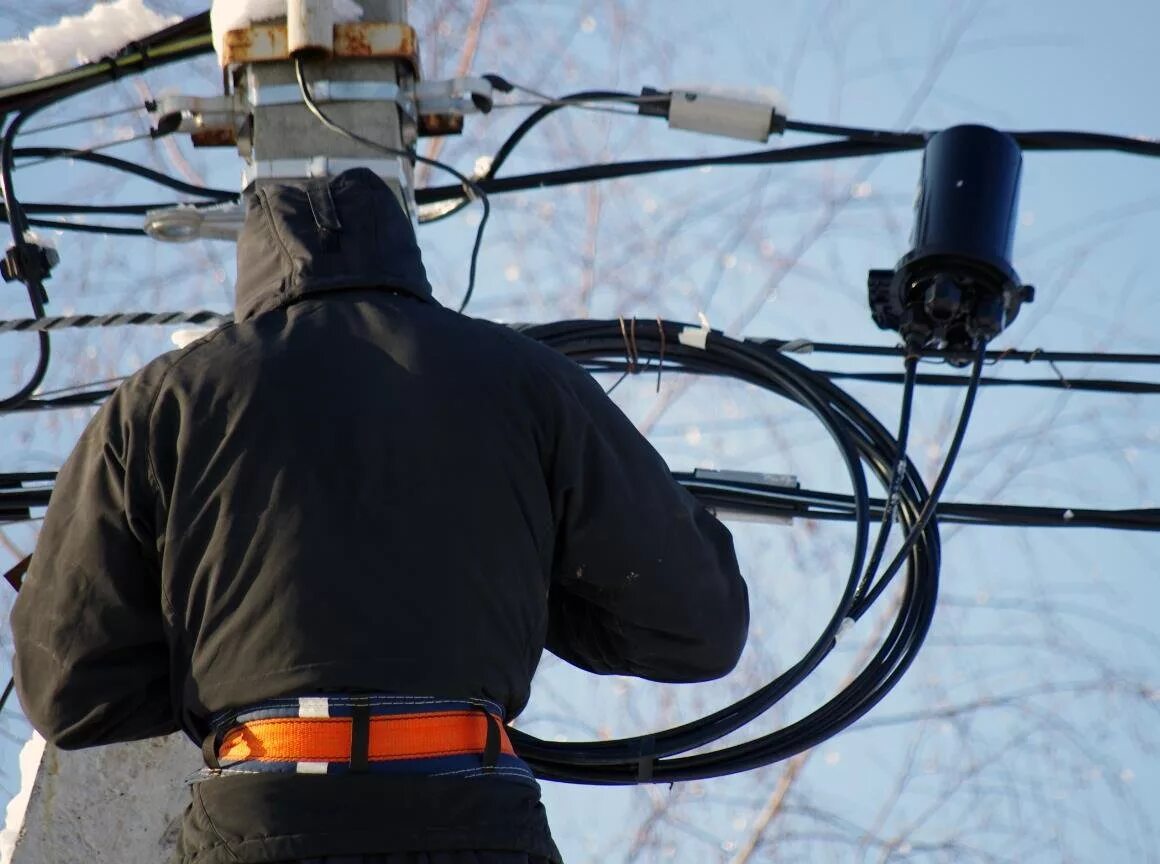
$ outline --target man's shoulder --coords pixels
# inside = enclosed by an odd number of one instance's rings
[[[153,402],[159,391],[170,384],[173,378],[187,372],[196,377],[207,363],[229,362],[230,356],[236,349],[236,324],[228,323],[185,345],[157,356],[123,380],[117,389],[117,393],[136,402],[143,401]]]
[[[568,378],[578,374],[586,374],[571,360],[556,350],[523,333],[524,325],[514,325],[482,319],[464,318],[465,326],[473,329],[480,339],[497,348],[505,348],[543,374],[556,378]]]

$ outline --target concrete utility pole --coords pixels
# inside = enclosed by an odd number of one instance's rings
[[[406,24],[406,0],[362,0],[364,21],[336,27],[331,57],[326,58],[321,50],[304,50],[307,80],[313,96],[330,119],[356,135],[397,151],[413,143],[418,133],[414,120],[400,112],[399,103],[417,76],[418,45]],[[246,160],[246,179],[260,184],[290,177],[333,175],[356,165],[370,168],[390,183],[406,209],[414,211],[411,161],[376,151],[327,128],[302,104],[293,64],[282,62],[238,63],[237,88],[251,105],[252,132],[239,137],[239,149]],[[243,61],[263,56],[261,37],[250,40],[227,40],[227,56]],[[290,0],[307,7],[320,0]],[[302,36],[303,43],[317,43],[308,33]],[[291,27],[289,39],[297,35]]]
[[[183,780],[202,766],[199,749],[181,734],[161,739],[67,753],[47,746],[38,768],[12,864],[132,864],[167,861],[173,851],[182,814],[190,797]],[[227,35],[226,63],[245,119],[236,135],[231,125],[226,130],[246,161],[245,185],[295,177],[334,175],[354,165],[369,167],[389,182],[407,209],[414,212],[410,161],[378,152],[327,129],[303,105],[287,50],[299,29],[282,23],[262,23]],[[315,99],[330,118],[355,134],[398,150],[414,141],[416,108],[404,114],[399,111],[399,84],[408,85],[418,75],[417,42],[406,24],[406,0],[359,0],[365,12],[361,22],[334,26],[333,55],[309,59],[305,68]],[[305,16],[329,13],[330,3],[290,0],[290,17],[305,7]],[[306,39],[321,34],[316,21],[306,21]]]

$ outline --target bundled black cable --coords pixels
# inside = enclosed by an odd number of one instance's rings
[[[932,501],[914,465],[899,453],[896,439],[861,405],[822,376],[780,353],[701,329],[668,322],[571,321],[527,327],[525,333],[583,364],[605,369],[619,359],[638,372],[646,362],[674,371],[731,376],[791,400],[812,412],[833,439],[851,480],[856,527],[853,558],[843,593],[826,627],[803,657],[768,684],[733,705],[680,727],[637,738],[581,743],[549,743],[518,732],[511,736],[518,751],[543,779],[598,784],[626,784],[688,780],[740,772],[781,760],[826,740],[864,715],[889,691],[913,661],[930,625],[935,608],[939,567],[939,542]],[[707,745],[736,730],[769,709],[814,671],[833,649],[842,633],[868,608],[867,597],[880,595],[892,576],[889,568],[881,577],[866,568],[871,516],[864,464],[890,489],[898,489],[895,504],[901,523],[910,535],[904,545],[905,579],[894,624],[867,665],[843,689],[820,708],[783,729],[739,745],[689,756],[678,755]]]

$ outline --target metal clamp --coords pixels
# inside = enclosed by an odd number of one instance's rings
[[[310,83],[310,92],[315,101],[322,103],[345,101],[366,101],[397,102],[409,114],[413,113],[413,101],[396,83],[384,81],[342,81],[320,80]],[[263,107],[301,103],[303,98],[298,84],[258,85],[253,78],[253,70],[250,66],[246,80],[245,99],[251,107]]]
[[[257,180],[308,178],[335,176],[353,168],[362,167],[369,169],[387,181],[408,185],[401,158],[390,159],[343,158],[320,155],[311,157],[264,160],[259,159],[248,162],[243,172],[242,184],[244,189]]]
[[[146,234],[155,239],[170,242],[189,242],[199,238],[229,240],[236,240],[241,229],[244,217],[242,206],[235,201],[211,207],[181,206],[150,211],[146,214],[144,228]]]
[[[741,483],[759,487],[796,489],[801,487],[795,475],[755,472],[738,470],[697,468],[693,472],[694,479],[700,482],[730,484]],[[793,518],[789,516],[777,516],[765,513],[756,514],[723,506],[712,509],[718,517],[735,521],[754,522],[793,525]]]
[[[464,77],[437,81],[417,81],[414,92],[420,114],[426,115],[437,114],[461,115],[475,113],[489,113],[493,105],[493,86],[487,79],[472,77]]]

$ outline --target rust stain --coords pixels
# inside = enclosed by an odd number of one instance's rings
[[[458,135],[462,133],[464,126],[464,119],[462,115],[423,114],[419,118],[419,135],[426,136]]]
[[[399,60],[408,63],[417,78],[419,74],[418,38],[416,31],[406,24],[370,21],[336,24],[334,28],[334,55],[341,57],[358,57]],[[224,41],[223,63],[228,66],[248,63],[284,61],[289,59],[287,27],[284,23],[256,24],[246,29],[233,30],[226,33]]]
[[[235,146],[237,142],[236,130],[230,128],[211,128],[197,131],[191,134],[191,140],[195,147],[216,147]]]
[[[247,29],[230,30],[224,36],[222,53],[220,59],[223,68],[242,61],[238,60],[250,54],[253,41],[251,31]]]
[[[227,65],[282,60],[288,59],[288,40],[286,24],[254,24],[250,28],[228,31],[224,40],[223,63]]]
[[[405,24],[381,22],[354,22],[335,25],[334,52],[336,56],[353,57],[371,57],[385,59],[395,59],[407,62],[414,74],[418,75],[418,38],[414,29]]]
[[[335,26],[335,52],[342,56],[357,56],[368,57],[373,56],[372,47],[373,40],[367,29],[372,25],[368,24],[341,24]]]

